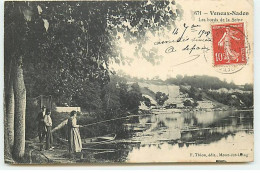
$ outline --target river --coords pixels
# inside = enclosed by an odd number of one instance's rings
[[[113,143],[99,145],[97,147],[110,150],[108,152],[102,152],[95,154],[95,159],[100,162],[125,162],[129,163],[160,162],[215,162],[252,161],[253,155],[253,140],[254,136],[253,131],[253,111],[219,111],[205,112],[199,111],[197,112],[184,112],[180,113],[164,112],[158,112],[155,114],[138,116],[134,121],[128,120],[124,122],[124,128],[128,135],[123,139],[118,139]]]

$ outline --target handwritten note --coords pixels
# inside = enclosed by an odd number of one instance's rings
[[[195,23],[191,24],[183,23],[184,24],[179,27],[174,28],[171,34],[172,39],[164,40],[157,41],[152,44],[157,47],[161,47],[165,49],[164,52],[166,54],[187,54],[187,58],[183,58],[182,57],[183,61],[177,65],[182,64],[196,59],[202,55],[206,56],[204,55],[213,48],[210,46],[212,42],[211,33],[211,31],[203,28],[201,25]]]

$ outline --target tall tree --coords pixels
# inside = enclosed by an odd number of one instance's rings
[[[156,100],[158,104],[158,105],[162,106],[165,102],[167,99],[168,101],[168,95],[166,95],[166,94],[161,92],[157,92],[155,96]]]
[[[25,144],[25,115],[26,95],[26,91],[24,83],[23,72],[23,55],[24,57],[23,46],[25,45],[24,38],[26,35],[26,29],[24,19],[21,14],[27,15],[27,9],[15,3],[14,3],[7,7],[5,9],[12,8],[11,14],[5,12],[5,17],[7,18],[17,16],[11,23],[6,22],[5,35],[5,72],[5,94],[6,118],[7,124],[5,124],[7,130],[7,134],[10,130],[13,132],[9,134],[9,141],[7,142],[13,146],[13,157],[18,160],[24,156]]]
[[[14,122],[14,140],[13,155],[15,159],[20,159],[24,156],[25,144],[25,120],[26,100],[26,91],[24,83],[23,73],[22,62],[22,56],[19,56],[16,60],[14,68],[14,79],[13,77],[14,86],[13,84],[14,90],[15,111]]]
[[[138,84],[139,83],[133,83],[131,86],[131,88],[129,92],[128,93],[127,104],[128,102],[128,109],[135,113],[136,113],[140,105],[140,101],[142,100],[142,94],[140,90],[140,88]]]
[[[12,157],[11,152],[10,146],[9,143],[9,139],[8,132],[9,130],[7,124],[8,124],[7,120],[8,120],[7,116],[4,116],[4,158],[6,163],[10,161]],[[5,103],[4,101],[4,111],[6,115]]]
[[[12,149],[14,142],[14,98],[13,81],[11,80],[9,80],[9,84],[6,86],[8,86],[6,90],[6,95],[5,100],[6,98],[6,117],[5,115],[6,122],[5,122],[7,137],[8,135],[8,144],[9,144],[11,149]]]
[[[15,110],[14,119],[14,152],[16,157],[22,157],[24,152],[24,123],[26,96],[26,88],[28,91],[27,96],[32,97],[41,94],[51,94],[56,97],[64,96],[69,97],[73,97],[83,86],[85,82],[92,81],[98,81],[102,84],[109,82],[109,64],[111,61],[118,62],[124,62],[124,58],[121,53],[119,42],[119,33],[122,33],[125,40],[131,43],[137,43],[136,52],[142,54],[149,62],[153,63],[156,58],[153,51],[146,50],[142,48],[142,44],[146,42],[148,32],[154,33],[164,26],[169,28],[173,23],[177,16],[176,11],[172,11],[171,7],[175,2],[170,3],[167,1],[134,1],[130,2],[126,1],[76,2],[16,2],[10,1],[5,3],[5,64],[9,64],[14,61],[15,68],[11,73],[5,68],[5,77],[9,76],[9,74],[14,73],[10,79],[6,79],[5,82],[13,81],[14,99],[14,106]],[[150,59],[150,52],[152,52],[154,58]],[[7,99],[11,96],[5,92]],[[5,107],[9,106],[7,101]],[[5,89],[12,87],[8,86]]]

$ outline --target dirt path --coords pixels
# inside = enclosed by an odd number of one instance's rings
[[[30,141],[26,141],[26,143],[27,149],[26,147],[27,153],[27,162],[29,162],[31,164],[47,164],[45,163],[52,164],[68,164],[77,163],[80,159],[81,158],[76,158],[72,156],[69,155],[66,146],[62,145],[55,144],[53,150],[44,150],[40,151],[40,144],[38,141],[32,140],[28,140]]]

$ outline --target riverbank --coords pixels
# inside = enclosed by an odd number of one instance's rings
[[[146,162],[153,161],[157,162],[168,161],[176,162],[182,159],[188,160],[190,151],[196,153],[200,153],[203,148],[213,152],[217,155],[219,153],[228,154],[228,151],[235,151],[232,147],[237,147],[237,151],[242,151],[246,158],[239,156],[236,161],[245,159],[250,161],[252,157],[252,149],[251,144],[253,140],[253,116],[252,111],[223,111],[201,112],[192,112],[190,113],[184,112],[176,114],[146,114],[133,116],[121,122],[123,127],[122,132],[117,133],[129,132],[128,134],[105,142],[91,144],[83,143],[82,158],[78,157],[71,157],[68,153],[66,140],[62,142],[54,138],[54,151],[47,150],[43,151],[39,151],[39,142],[38,138],[32,139],[26,141],[26,161],[19,164],[78,164],[83,163],[87,164],[122,163]],[[189,158],[193,161],[203,161],[207,160],[212,162],[222,158],[222,155],[215,157],[195,157]],[[170,155],[166,153],[167,157],[152,157],[149,153],[159,154],[164,152],[173,153]],[[83,130],[81,135],[86,136],[83,132],[88,132]],[[177,153],[184,153],[180,156],[175,154]],[[232,161],[233,158],[230,158],[225,161]],[[237,144],[245,144],[244,146]],[[113,121],[112,125],[116,124]],[[84,141],[85,137],[81,139]],[[228,149],[223,150],[224,147]]]
[[[66,145],[59,143],[54,143],[54,149],[52,150],[44,150],[40,151],[40,146],[39,141],[33,140],[27,140],[26,142],[26,146],[25,155],[22,163],[15,162],[17,163],[14,164],[73,164],[78,163],[83,161],[80,157],[81,156],[75,156],[69,155],[67,145]],[[89,155],[85,155],[84,161],[89,163],[94,162],[97,160],[93,160],[93,156],[92,158],[90,153]]]
[[[169,114],[174,113],[191,112],[209,112],[226,111],[241,111],[239,112],[253,111],[253,109],[245,109],[229,108],[207,108],[203,109],[199,108],[201,109],[195,108],[170,108],[168,109],[163,108],[159,109],[151,109],[150,112],[156,114]]]

